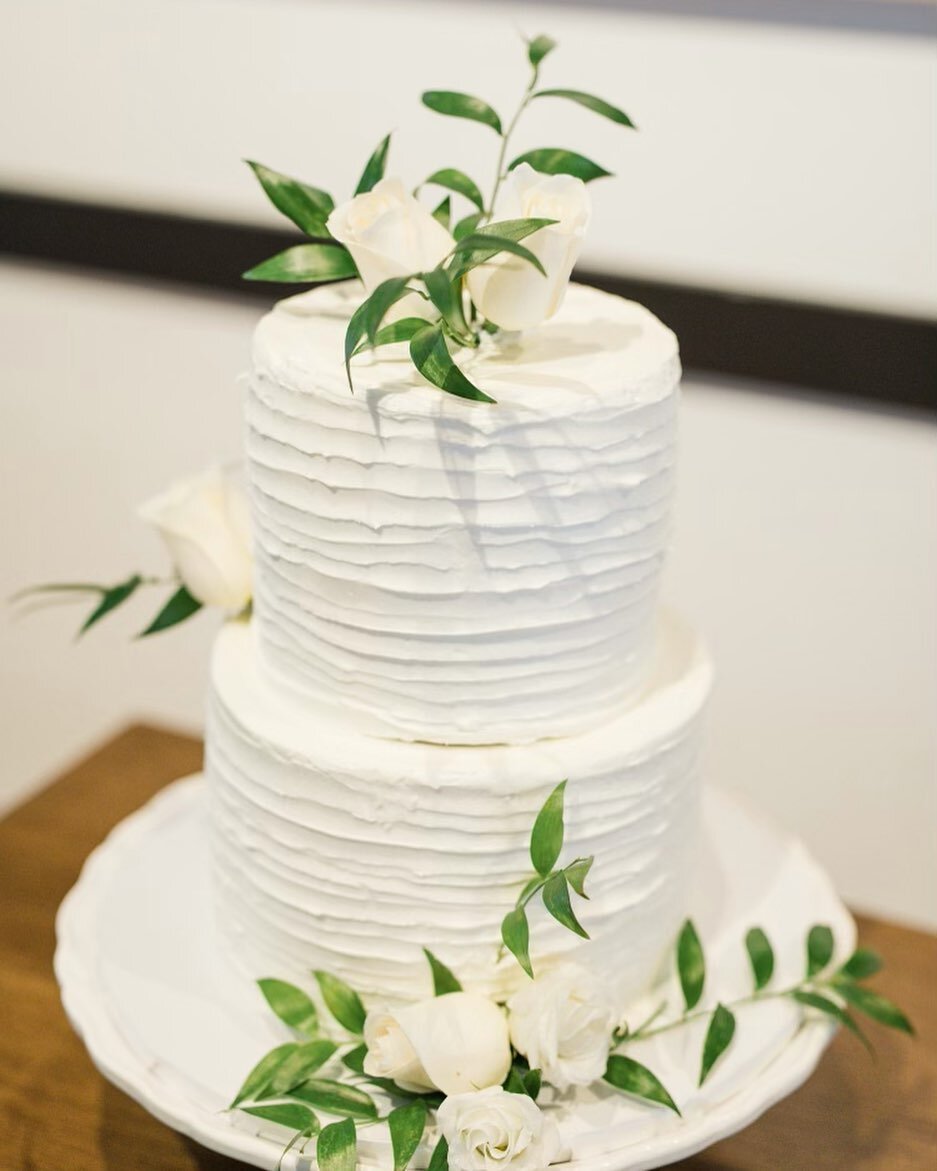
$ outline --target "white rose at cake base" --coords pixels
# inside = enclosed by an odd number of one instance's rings
[[[386,178],[377,183],[370,192],[360,194],[335,209],[328,218],[327,227],[333,238],[348,247],[367,291],[371,292],[385,280],[433,269],[452,249],[454,241],[450,234],[419,201],[408,192],[399,178]],[[388,322],[410,316],[428,316],[434,313],[429,302],[414,294],[403,298],[386,314]]]
[[[139,510],[139,515],[157,528],[165,543],[181,581],[195,599],[205,605],[215,606],[233,614],[242,611],[251,600],[253,571],[248,503],[242,483],[234,473],[214,466],[199,475],[174,483],[168,490],[147,502]]]
[[[389,1077],[404,1089],[416,1092],[437,1089],[446,1094],[456,1094],[502,1084],[511,1066],[511,1055],[506,1016],[501,1009],[484,997],[464,992],[455,992],[407,1006],[395,1013],[373,1012],[366,1018],[364,1036],[368,1051],[364,1064],[365,1072],[372,1076]]]
[[[546,277],[526,261],[508,254],[503,254],[471,271],[466,278],[472,301],[487,319],[505,330],[516,331],[537,325],[553,316],[561,306],[591,216],[591,202],[585,183],[570,175],[542,175],[523,162],[510,173],[502,186],[494,216],[497,221],[530,218],[554,219],[557,223],[541,228],[523,242],[544,266]]]
[[[531,1068],[540,1069],[545,1080],[560,1091],[575,1085],[587,1085],[600,1079],[604,1073],[608,1058],[609,1040],[616,1019],[606,993],[594,973],[576,964],[564,964],[528,982],[511,999],[508,1004],[511,1040],[515,1048],[527,1058]]]
[[[526,1095],[507,1092],[500,1087],[493,1087],[482,1091],[451,1096],[438,1108],[437,1123],[448,1144],[448,1171],[494,1171],[498,1168],[510,1168],[514,1171],[542,1171],[561,1156],[561,1141],[554,1121],[543,1114],[534,1101]]]

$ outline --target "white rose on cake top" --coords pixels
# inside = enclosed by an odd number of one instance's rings
[[[437,1089],[448,1095],[501,1085],[510,1070],[511,1055],[507,1021],[503,1011],[487,998],[465,992],[453,992],[408,1006],[395,1012],[370,1012],[365,1020],[364,1037],[368,1052],[363,1065],[368,1075],[391,1078],[402,1088],[416,1092]]]
[[[448,1171],[496,1171],[500,1168],[510,1168],[514,1171],[541,1171],[560,1157],[561,1143],[555,1123],[543,1113],[528,1095],[505,1092],[499,1085],[482,1091],[448,1097],[437,1110],[438,1126],[448,1143]]]
[[[235,614],[244,609],[252,598],[253,574],[249,512],[246,494],[239,479],[216,465],[196,476],[175,482],[168,490],[147,502],[138,510],[141,518],[154,525],[162,536],[182,583],[197,601]]]
[[[508,1002],[510,1035],[514,1047],[526,1057],[531,1067],[541,1070],[544,1080],[560,1091],[575,1085],[587,1085],[602,1078],[608,1061],[609,1039],[616,1019],[603,988],[591,972],[575,964],[564,964],[544,973],[521,988]]]
[[[504,253],[474,269],[466,276],[471,299],[486,319],[506,330],[519,330],[537,325],[553,316],[560,308],[591,217],[591,201],[584,181],[569,175],[543,175],[524,162],[509,173],[501,188],[492,219],[498,221],[528,218],[554,219],[556,223],[540,229],[522,242],[541,262],[546,272],[545,277],[526,260]]]
[[[408,192],[400,178],[385,178],[378,182],[371,191],[357,195],[334,209],[327,220],[327,228],[333,237],[348,248],[368,293],[388,278],[405,276],[434,269],[451,251],[455,242],[451,235],[415,197]],[[390,321],[409,316],[427,316],[434,313],[429,303],[417,295],[407,296],[395,305],[385,318]]]

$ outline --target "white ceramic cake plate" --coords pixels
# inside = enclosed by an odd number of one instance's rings
[[[201,776],[179,781],[119,825],[92,855],[58,913],[55,967],[67,1013],[101,1072],[163,1122],[211,1149],[263,1168],[274,1168],[289,1134],[273,1124],[223,1110],[253,1062],[285,1037],[249,977],[239,970],[216,939],[212,916],[205,786]],[[735,1041],[700,1092],[695,1086],[703,1033],[694,1025],[642,1043],[628,1052],[654,1069],[682,1107],[683,1117],[632,1100],[601,1085],[554,1105],[569,1157],[567,1171],[638,1171],[675,1162],[742,1128],[809,1078],[833,1032],[825,1020],[804,1020],[797,1006],[779,999],[740,1008]],[[776,986],[801,978],[805,933],[812,922],[828,922],[843,954],[854,946],[855,926],[827,878],[802,847],[724,794],[710,790],[704,800],[704,846],[691,911],[705,945],[709,970],[707,999],[731,999],[751,990],[743,939],[750,925],[764,926],[776,948]],[[362,1130],[358,1156],[362,1167],[391,1168],[390,1147],[380,1127]],[[643,1010],[664,998],[678,1006],[680,993],[670,981],[628,1015],[635,1023]]]

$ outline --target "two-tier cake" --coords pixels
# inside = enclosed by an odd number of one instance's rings
[[[526,872],[529,828],[549,792],[567,777],[566,843],[572,854],[595,855],[591,899],[580,916],[592,940],[585,944],[544,914],[534,929],[536,958],[547,966],[577,945],[577,958],[612,980],[621,1006],[653,976],[685,913],[697,841],[699,722],[712,677],[707,655],[691,630],[656,607],[660,572],[671,530],[679,365],[676,337],[643,307],[575,284],[555,318],[522,334],[487,339],[464,367],[498,402],[471,404],[426,385],[393,348],[355,362],[356,393],[350,394],[341,360],[343,335],[363,291],[351,282],[282,301],[258,326],[247,394],[247,455],[256,563],[253,621],[223,628],[215,652],[207,744],[219,920],[238,960],[252,974],[300,978],[312,968],[333,971],[373,999],[405,1000],[422,981],[428,945],[473,988],[505,994],[522,976],[511,956],[499,955],[499,926]]]

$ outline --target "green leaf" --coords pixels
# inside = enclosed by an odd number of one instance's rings
[[[502,1086],[506,1092],[526,1096],[527,1092],[523,1080],[522,1070],[514,1063],[509,1070],[508,1074]]]
[[[541,261],[532,251],[521,244],[506,238],[501,238],[479,232],[470,234],[458,241],[453,251],[454,258],[450,271],[450,279],[457,280],[473,269],[485,263],[504,252],[515,255],[527,262],[545,276],[546,272]]]
[[[594,862],[594,857],[579,858],[565,868],[564,872],[571,888],[582,898],[588,899],[589,897],[585,890],[585,881]]]
[[[454,992],[458,992],[462,990],[461,984],[449,968],[445,965],[428,949],[424,948],[424,954],[429,964],[432,974],[435,996],[439,996]]]
[[[854,1034],[871,1054],[872,1046],[858,1024],[850,1014],[838,1004],[825,996],[806,990],[794,990],[791,994],[792,999],[803,1005],[814,1009],[832,1017]]]
[[[314,973],[325,1004],[335,1019],[352,1034],[360,1035],[363,1030],[366,1012],[358,994],[342,980],[327,972],[318,971]]]
[[[858,1010],[879,1023],[914,1036],[915,1031],[909,1019],[898,1006],[880,994],[854,984],[843,982],[836,985],[836,992]]]
[[[624,111],[597,97],[581,91],[569,89],[552,88],[538,91],[533,94],[532,98],[553,97],[564,98],[576,103],[623,126],[635,128],[634,124]]]
[[[441,324],[427,326],[414,335],[410,342],[410,354],[416,368],[432,384],[447,392],[467,399],[489,403],[496,401],[475,386],[454,363],[446,345]]]
[[[435,172],[424,181],[424,185],[436,185],[461,195],[475,205],[480,212],[484,212],[484,198],[477,184],[466,174],[462,171],[454,168],[445,168]]]
[[[515,251],[505,241],[517,242],[531,235],[542,228],[558,222],[547,218],[528,218],[514,220],[500,221],[478,227],[476,231],[459,239],[456,248],[457,253],[463,250],[470,240],[472,243],[472,254],[469,258],[456,259],[449,274],[455,279],[490,259],[499,252],[509,249]],[[490,247],[487,241],[474,243],[479,238],[492,237]],[[531,260],[533,253],[522,253],[526,259]],[[534,261],[542,272],[542,266]]]
[[[544,35],[539,35],[528,42],[528,57],[531,64],[535,69],[539,66],[542,61],[551,51],[557,47],[557,42],[548,36]]]
[[[624,1092],[661,1105],[680,1115],[680,1111],[669,1093],[657,1077],[646,1067],[624,1055],[613,1054],[609,1059],[604,1079],[607,1083]]]
[[[334,206],[334,200],[327,192],[305,184],[248,159],[248,163],[273,205],[309,236],[328,237],[326,221]]]
[[[589,935],[578,921],[571,907],[568,884],[564,872],[559,872],[551,877],[543,887],[542,895],[544,906],[552,917],[568,929],[582,938],[588,939]]]
[[[532,829],[530,841],[530,858],[535,869],[543,878],[551,873],[559,857],[563,845],[564,835],[564,800],[567,781],[565,779],[555,787],[545,801],[537,815]]]
[[[860,948],[856,950],[838,970],[838,975],[853,980],[862,981],[878,973],[883,967],[883,961],[877,953],[869,949]]]
[[[251,1070],[229,1107],[233,1108],[246,1101],[263,1097],[278,1069],[300,1046],[295,1042],[288,1042],[267,1053]]]
[[[184,584],[175,591],[148,627],[143,630],[138,637],[146,637],[170,628],[181,623],[202,609],[202,603],[191,595]]]
[[[408,283],[412,277],[393,277],[384,281],[375,288],[365,302],[366,310],[364,316],[364,330],[372,345],[376,344],[378,331],[387,313],[396,303],[409,293]]]
[[[260,990],[270,1007],[280,1020],[292,1028],[309,1036],[315,1036],[318,1032],[318,1013],[312,1000],[304,991],[292,984],[278,979],[261,979],[256,982]]]
[[[337,1047],[334,1042],[324,1039],[315,1039],[300,1045],[277,1069],[269,1083],[268,1093],[274,1095],[285,1094],[306,1081],[330,1059],[336,1051]]]
[[[433,218],[448,231],[450,226],[451,214],[451,198],[447,195],[432,212]]]
[[[357,1141],[355,1124],[350,1118],[340,1122],[331,1124],[324,1127],[318,1137],[316,1148],[316,1161],[320,1171],[356,1171],[357,1161]]]
[[[677,952],[677,963],[679,977],[687,1011],[692,1010],[699,1002],[705,982],[705,963],[703,949],[694,925],[688,918],[682,928],[678,939]]]
[[[512,170],[522,163],[528,163],[535,171],[548,175],[567,174],[576,177],[587,183],[600,178],[610,176],[610,172],[593,161],[575,152],[560,148],[539,148],[520,155],[511,162],[508,169]]]
[[[314,1112],[304,1105],[293,1103],[277,1103],[268,1105],[251,1106],[242,1108],[245,1113],[276,1123],[288,1128],[310,1134],[316,1134],[319,1128],[319,1122]]]
[[[477,229],[479,234],[496,236],[500,239],[508,239],[519,242],[543,228],[556,224],[558,220],[541,217],[531,217],[511,220],[496,221],[482,226]]]
[[[755,988],[757,992],[766,987],[773,975],[775,959],[772,947],[764,931],[759,927],[754,927],[749,930],[745,938],[745,944],[752,970]]]
[[[358,274],[349,252],[342,246],[335,244],[311,243],[293,246],[243,273],[243,279],[287,283],[316,283],[350,278]]]
[[[434,1149],[428,1165],[427,1171],[448,1171],[448,1143],[445,1137],[441,1135]]]
[[[392,1110],[387,1119],[391,1139],[394,1161],[394,1171],[404,1171],[418,1148],[425,1128],[427,1115],[426,1106],[422,1101],[414,1101]]]
[[[369,1094],[357,1087],[330,1079],[310,1079],[290,1090],[289,1096],[328,1113],[362,1119],[373,1119],[377,1117],[377,1107]]]
[[[364,1075],[364,1060],[368,1051],[367,1045],[363,1043],[345,1053],[341,1059],[342,1063],[349,1069],[361,1075]]]
[[[376,346],[378,330],[384,317],[391,307],[408,292],[408,282],[411,276],[390,278],[384,281],[374,289],[358,307],[352,315],[346,328],[344,343],[345,364],[349,387],[353,389],[350,362],[363,338],[367,336],[371,346]]]
[[[355,191],[355,196],[371,191],[374,187],[384,176],[391,137],[389,133],[378,145],[368,160]]]
[[[539,1095],[542,1084],[542,1075],[540,1069],[530,1069],[523,1076],[523,1086],[526,1093],[535,1101]]]
[[[123,582],[112,587],[102,588],[100,600],[97,605],[81,626],[79,636],[86,632],[108,614],[132,596],[142,584],[143,578],[138,574],[134,574]]]
[[[513,954],[524,971],[533,979],[533,972],[529,952],[529,927],[524,907],[516,907],[504,917],[501,927],[501,937],[506,948]]]
[[[398,320],[380,328],[376,334],[373,348],[377,348],[385,345],[408,341],[412,338],[414,334],[427,325],[427,320],[423,318],[412,317]],[[354,351],[352,356],[356,356],[371,347],[369,342],[363,340]]]
[[[421,99],[424,105],[433,111],[444,115],[472,120],[488,125],[500,135],[502,134],[501,120],[493,108],[481,99],[462,93],[450,91],[427,91],[422,94]]]
[[[813,977],[826,968],[832,959],[834,948],[834,939],[831,929],[825,925],[815,925],[809,930],[806,947],[807,955],[807,977]]]
[[[704,1044],[699,1081],[699,1086],[702,1086],[719,1057],[727,1050],[734,1036],[736,1025],[735,1017],[731,1011],[720,1003],[716,1007],[709,1024]]]
[[[469,215],[460,220],[455,226],[452,232],[454,238],[457,242],[474,232],[483,218],[484,213],[478,212]]]
[[[458,339],[464,339],[468,332],[462,306],[461,286],[457,284],[452,275],[441,267],[437,267],[423,274],[424,283],[432,303],[440,313],[445,323]]]

